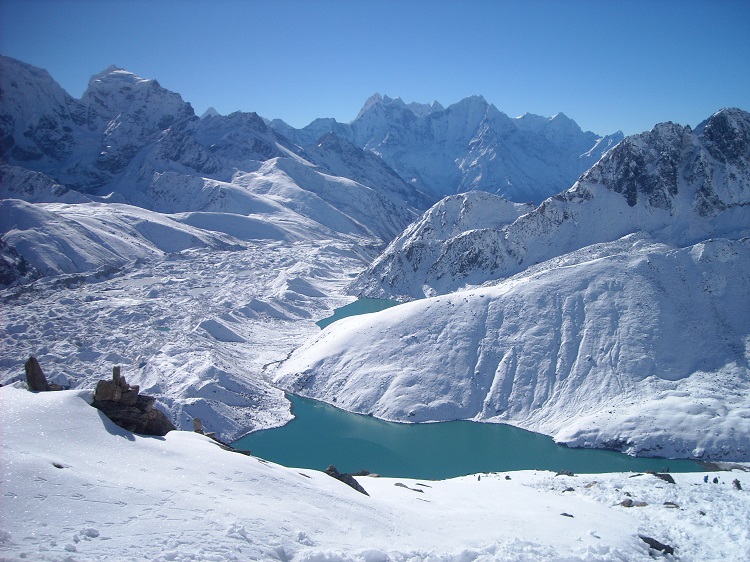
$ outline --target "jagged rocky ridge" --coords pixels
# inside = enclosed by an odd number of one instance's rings
[[[655,239],[682,246],[711,237],[747,235],[750,224],[750,114],[738,109],[718,111],[694,130],[671,123],[658,124],[653,130],[627,138],[608,153],[568,190],[544,201],[539,207],[504,225],[487,228],[482,222],[476,225],[461,223],[446,235],[416,232],[421,224],[429,224],[438,220],[444,204],[439,203],[394,241],[352,285],[351,290],[357,295],[408,299],[450,292],[466,286],[473,286],[507,277],[538,263],[592,244],[611,241],[634,232],[646,232]],[[429,239],[429,251],[425,247],[425,239]]]

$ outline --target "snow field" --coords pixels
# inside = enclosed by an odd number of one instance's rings
[[[734,489],[728,481],[737,477],[750,489],[747,473],[719,473],[722,484],[703,484],[701,473],[675,474],[675,486],[649,475],[617,474],[555,477],[551,472],[529,472],[475,475],[444,481],[359,477],[370,498],[317,471],[284,467],[221,449],[208,438],[191,432],[172,432],[163,438],[138,436],[121,430],[89,405],[90,391],[30,393],[19,384],[0,388],[2,447],[0,546],[5,560],[272,560],[319,561],[608,560],[651,561],[647,545],[636,536],[640,533],[675,546],[678,560],[744,560],[750,551],[750,536],[741,522],[750,519],[750,494]],[[617,504],[627,497],[649,504],[628,509]],[[663,504],[668,501],[678,505],[676,509]]]
[[[331,403],[348,410],[396,421],[436,421],[462,419],[505,422],[553,436],[557,441],[576,446],[607,447],[650,456],[737,460],[750,460],[750,375],[747,363],[750,280],[748,239],[736,241],[717,239],[680,249],[635,235],[607,245],[601,244],[539,265],[498,284],[407,303],[382,312],[338,321],[299,349],[274,373],[278,384],[290,391]]]
[[[99,379],[111,377],[112,367],[119,364],[128,383],[141,385],[141,391],[155,396],[180,427],[192,428],[192,417],[201,417],[207,431],[215,431],[229,441],[253,429],[277,426],[290,419],[288,400],[266,380],[266,370],[319,330],[314,321],[329,315],[332,309],[350,302],[352,297],[341,296],[346,272],[361,269],[363,249],[347,242],[317,241],[291,243],[258,240],[240,251],[190,250],[160,260],[135,262],[111,273],[64,276],[38,280],[32,285],[4,290],[0,342],[4,351],[0,361],[0,382],[23,378],[23,364],[30,354],[36,356],[49,379],[65,386],[93,389]]]

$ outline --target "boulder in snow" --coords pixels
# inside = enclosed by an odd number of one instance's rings
[[[37,359],[32,356],[24,365],[28,387],[32,391],[50,391],[50,386],[45,376]]]
[[[111,381],[100,380],[97,385],[92,406],[100,410],[115,424],[131,432],[147,435],[163,436],[176,428],[163,412],[153,407],[156,399],[152,397],[138,394],[140,387],[128,385],[125,379],[120,373],[120,366],[113,368],[113,376]]]

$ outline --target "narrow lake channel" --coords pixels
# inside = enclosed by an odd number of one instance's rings
[[[400,302],[395,300],[368,298],[361,298],[345,306],[334,310],[334,314],[315,323],[322,329],[335,322],[346,317],[376,312],[398,305]]]

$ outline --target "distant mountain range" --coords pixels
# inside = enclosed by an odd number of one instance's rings
[[[621,132],[602,137],[590,132],[583,132],[575,122],[561,113],[549,118],[528,114],[518,118],[510,118],[480,96],[470,97],[446,108],[436,102],[429,104],[405,104],[401,99],[375,94],[365,104],[355,119],[350,124],[343,124],[331,119],[318,119],[299,131],[278,120],[269,122],[272,127],[301,146],[314,145],[323,134],[333,134],[346,139],[364,150],[378,155],[409,184],[435,198],[473,190],[487,191],[517,202],[538,202],[566,188],[605,153],[624,137]]]
[[[495,206],[510,208],[507,201],[487,201],[487,197],[473,192],[443,200],[428,211],[390,244],[386,251],[353,283],[352,292],[366,296],[415,298],[451,292],[466,285],[474,286],[513,275],[533,265],[593,244],[613,241],[633,232],[646,232],[655,239],[682,246],[717,236],[739,237],[750,227],[750,114],[737,109],[720,110],[693,130],[670,123],[658,125],[651,131],[629,137],[612,149],[569,189],[549,199],[535,209],[521,208],[519,217],[498,210],[488,213]]]
[[[385,195],[393,192],[423,210],[442,196],[472,190],[488,191],[518,202],[539,201],[566,188],[623,137],[621,132],[603,138],[584,131],[562,113],[550,118],[527,114],[513,120],[480,97],[470,97],[445,109],[436,102],[430,105],[410,104],[376,94],[367,101],[358,116],[348,125],[320,118],[299,131],[278,120],[265,121],[253,113],[234,113],[226,117],[208,110],[200,120],[178,94],[162,88],[156,80],[147,80],[113,66],[92,77],[80,101],[71,97],[42,69],[2,56],[0,142],[4,162],[49,175],[57,184],[89,194],[104,195],[114,190],[136,205],[150,207],[146,193],[154,174],[169,172],[229,182],[235,170],[254,171],[258,163],[277,158],[294,158],[330,174],[355,180]]]
[[[112,66],[93,76],[81,99],[73,99],[44,70],[2,56],[0,79],[0,197],[35,203],[121,203],[163,213],[216,213],[251,214],[259,221],[285,216],[283,230],[298,230],[306,239],[326,232],[371,237],[374,245],[387,243],[443,194],[483,189],[521,200],[540,200],[568,186],[623,135],[602,138],[582,131],[561,113],[550,119],[529,115],[511,120],[480,97],[468,98],[452,106],[409,104],[377,94],[367,101],[359,115],[348,126],[323,118],[298,131],[279,121],[267,121],[252,113],[234,113],[226,117],[209,110],[200,119],[180,96],[161,87],[158,82]],[[18,226],[5,240],[23,251],[30,267],[26,274],[70,273],[125,263],[129,256],[149,255],[150,242],[136,232],[136,243],[119,250],[103,242],[103,247],[52,243],[58,235],[48,232],[28,237]],[[65,222],[64,211],[47,209],[45,218],[30,206],[8,202],[5,217],[14,217],[14,225]],[[79,239],[99,238],[78,222]],[[284,237],[277,221],[264,235]],[[189,244],[206,245],[207,236],[194,236]],[[237,234],[237,227],[228,233],[219,220],[215,229],[226,234]],[[242,232],[254,237],[261,231],[248,227]],[[173,231],[185,229],[166,220]]]

